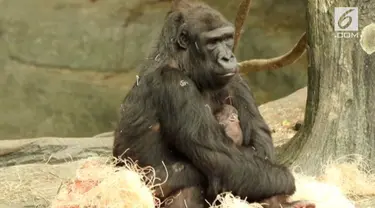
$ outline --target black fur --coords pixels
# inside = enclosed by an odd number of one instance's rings
[[[155,49],[141,69],[140,78],[126,96],[121,107],[121,118],[115,133],[113,156],[125,158],[129,157],[144,166],[151,165],[157,170],[158,176],[164,180],[166,175],[164,165],[168,168],[168,179],[167,184],[170,190],[168,195],[180,189],[191,187],[199,187],[206,198],[212,198],[217,192],[230,191],[252,202],[262,200],[277,195],[289,195],[294,193],[295,189],[294,178],[287,168],[274,164],[274,149],[270,131],[258,110],[248,85],[238,74],[230,79],[218,79],[214,72],[222,69],[208,51],[205,44],[198,38],[201,33],[226,26],[232,26],[220,13],[203,4],[187,4],[171,12],[167,15],[160,39]],[[223,103],[222,94],[229,94],[233,106],[238,110],[240,123],[244,138],[244,145],[239,148],[235,147],[231,139],[227,137],[222,127],[216,121],[211,110],[207,105],[207,97],[211,106],[219,106]],[[186,50],[179,47],[179,30],[182,25],[187,28],[188,34],[185,40],[189,46]],[[196,197],[190,199],[192,204],[204,204],[203,200],[198,203]],[[160,131],[154,131],[153,127],[160,124]],[[209,180],[213,178],[220,178],[219,182]],[[207,188],[211,191],[210,195],[206,192]]]

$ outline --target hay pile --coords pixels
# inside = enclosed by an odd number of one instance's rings
[[[141,168],[134,163],[125,160],[126,168],[116,168],[109,160],[103,163],[98,161],[93,158],[89,158],[77,169],[75,178],[62,186],[57,196],[52,203],[51,208],[73,208],[86,207],[97,208],[101,207],[126,208],[136,207],[145,208],[154,207],[159,202],[153,195],[152,189],[152,184],[147,184],[145,178],[146,180],[149,173],[154,173],[152,168]]]
[[[153,189],[157,184],[153,184],[154,173],[152,167],[142,168],[131,162],[126,161],[126,168],[115,168],[112,164],[99,162],[94,158],[88,158],[77,171],[75,178],[64,185],[52,203],[52,208],[106,207],[117,208],[131,208],[135,207],[146,208],[151,208],[158,207],[163,203],[153,196]],[[292,196],[292,200],[309,200],[315,202],[318,208],[330,208],[334,207],[347,208],[355,208],[353,200],[367,196],[375,196],[375,175],[367,171],[363,170],[363,161],[356,160],[351,163],[333,164],[335,163],[328,164],[325,168],[324,174],[318,178],[309,177],[299,173],[295,173],[297,189],[297,192]],[[210,208],[261,208],[260,204],[250,204],[229,193],[223,193],[216,198],[223,204],[219,206],[213,206]],[[153,174],[152,178],[148,177]]]
[[[320,176],[318,179],[328,184],[333,185],[340,188],[343,193],[350,198],[356,201],[367,198],[375,197],[375,172],[367,165],[368,163],[360,156],[347,156],[335,161],[328,163],[324,168],[324,175]],[[341,160],[346,161],[351,161],[349,162],[341,162]],[[349,158],[352,157],[352,159]]]

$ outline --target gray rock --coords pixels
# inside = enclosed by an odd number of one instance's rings
[[[41,65],[68,68],[113,71],[125,69],[133,69],[150,47],[150,41],[136,41],[137,39],[146,40],[153,40],[159,31],[152,28],[145,21],[150,20],[159,25],[162,21],[163,15],[154,15],[161,9],[155,8],[151,10],[145,7],[149,1],[143,0],[121,0],[99,1],[94,4],[90,1],[60,0],[35,0],[31,1],[15,0],[3,0],[0,5],[0,19],[4,22],[6,37],[12,58],[28,63],[36,63]],[[162,8],[162,13],[167,9]]]
[[[48,137],[32,139],[14,140],[4,140],[0,142],[0,167],[12,166],[17,165],[37,163],[42,163],[55,164],[78,160],[84,158],[100,156],[110,156],[111,154],[113,136],[101,137],[77,138],[54,138]]]

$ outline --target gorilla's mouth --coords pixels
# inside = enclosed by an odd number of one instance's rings
[[[225,77],[231,77],[238,73],[239,71],[238,67],[234,68],[229,72],[222,75],[220,76]]]
[[[228,73],[221,76],[223,77],[230,77],[235,75],[237,73],[233,72]]]

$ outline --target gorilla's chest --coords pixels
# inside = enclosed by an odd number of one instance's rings
[[[223,109],[224,105],[225,104],[232,105],[231,97],[229,91],[224,89],[224,90],[217,91],[213,92],[203,92],[202,94],[204,98],[206,103],[210,108],[213,114],[215,114]]]

